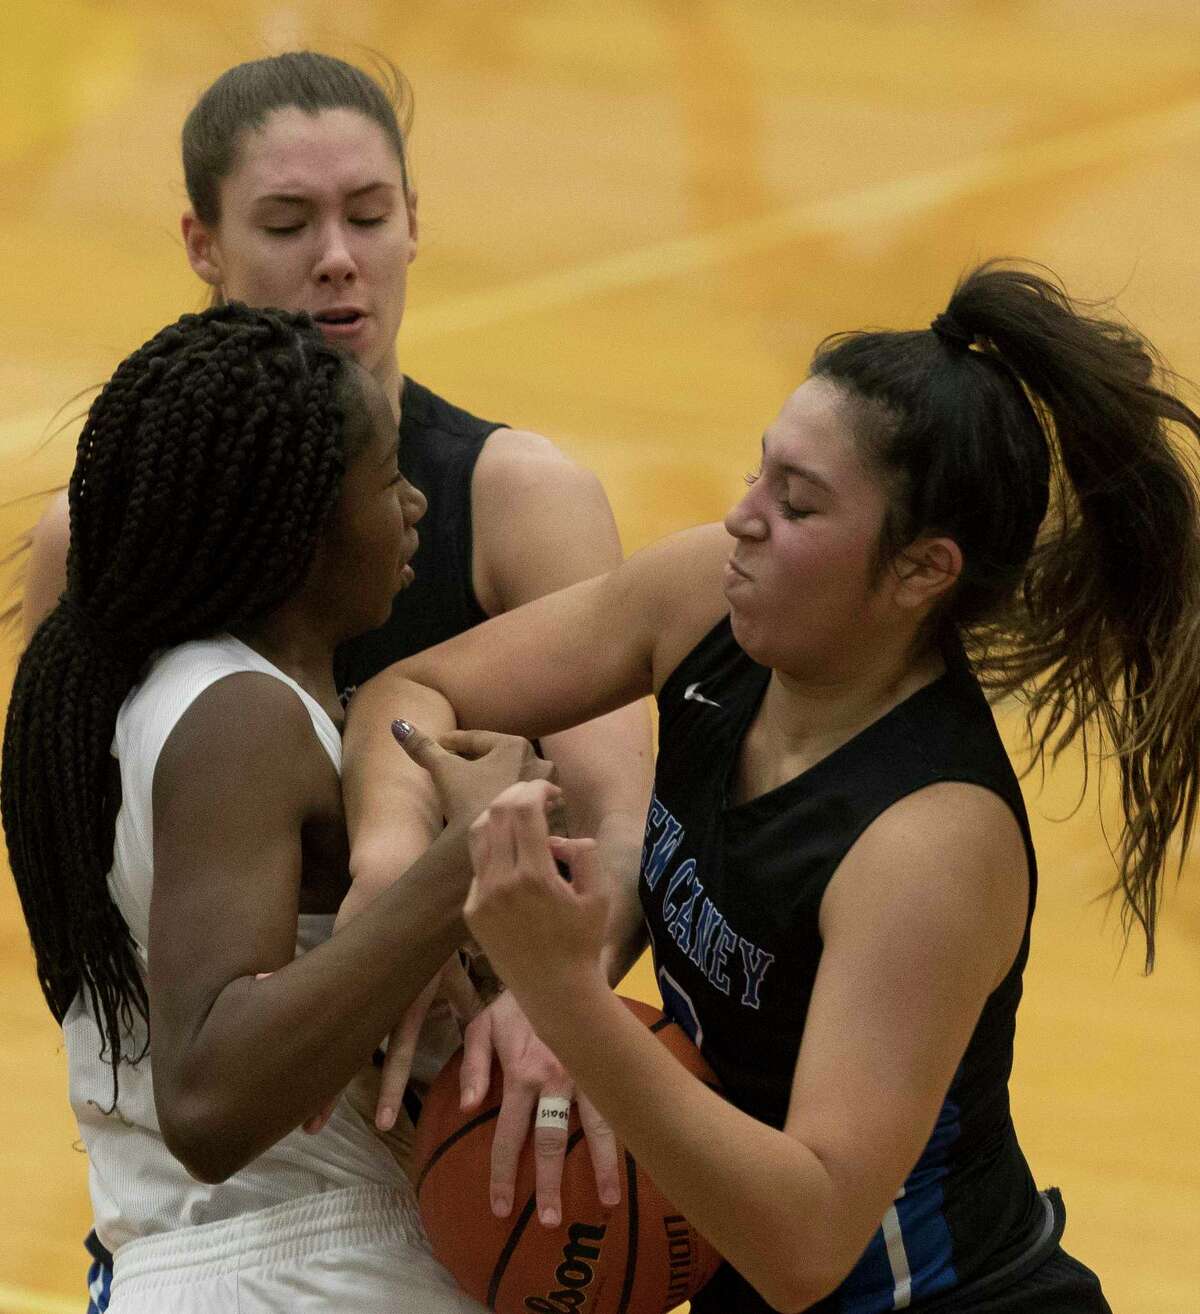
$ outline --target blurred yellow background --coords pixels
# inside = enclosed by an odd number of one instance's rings
[[[421,240],[401,343],[401,367],[461,405],[550,435],[604,478],[629,551],[672,529],[721,515],[756,458],[758,438],[826,332],[865,325],[922,326],[942,307],[957,274],[979,258],[1007,254],[1048,262],[1080,297],[1112,297],[1182,373],[1200,377],[1200,11],[1181,0],[612,0],[9,0],[0,10],[0,497],[0,537],[6,545],[37,516],[40,491],[64,480],[74,455],[70,432],[46,440],[54,412],[162,325],[203,302],[177,236],[184,195],[176,147],[181,120],[200,89],[228,64],[304,44],[356,59],[372,48],[396,60],[412,80],[418,108],[411,157],[420,194]],[[1063,1187],[1069,1212],[1066,1246],[1099,1271],[1117,1314],[1195,1314],[1200,1308],[1200,1150],[1200,892],[1194,858],[1166,899],[1157,972],[1143,980],[1136,943],[1122,962],[1115,920],[1096,899],[1113,875],[1092,797],[1071,816],[1082,777],[1074,758],[1028,788],[1044,874],[1012,1089],[1018,1128],[1039,1181]],[[61,1041],[40,998],[15,894],[0,885],[0,959],[4,1040],[0,1050],[0,1312],[84,1311],[85,1163],[67,1107]],[[649,997],[651,975],[639,969],[631,988]]]

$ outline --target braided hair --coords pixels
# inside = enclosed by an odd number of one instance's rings
[[[125,1052],[136,1015],[148,1023],[147,993],[131,936],[108,891],[119,791],[110,752],[118,710],[150,657],[158,650],[255,621],[289,598],[310,568],[320,532],[339,495],[345,464],[363,441],[365,412],[349,361],[327,345],[308,317],[229,304],[178,320],[124,361],[92,405],[81,435],[69,488],[71,534],[65,593],[35,633],[18,666],[4,735],[0,803],[10,859],[47,1003],[59,1023],[81,987],[86,992],[113,1068],[115,1105],[118,1063],[142,1056]]]

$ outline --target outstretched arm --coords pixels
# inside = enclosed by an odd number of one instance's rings
[[[388,825],[387,779],[398,753],[388,728],[393,717],[407,715],[414,692],[405,675],[438,687],[454,702],[463,725],[523,725],[528,735],[545,735],[645,694],[658,684],[722,613],[721,567],[731,548],[728,536],[716,525],[685,533],[636,555],[617,570],[525,606],[380,674],[356,693],[347,738],[348,756],[375,800],[364,812],[382,829]],[[492,1203],[498,1214],[509,1212],[519,1151],[527,1135],[531,1111],[539,1094],[570,1094],[571,1082],[552,1053],[533,1034],[515,1001],[503,996],[468,1028],[466,1057],[462,1071],[464,1108],[475,1107],[486,1095],[494,1048],[505,1071],[505,1103],[493,1145]],[[644,934],[636,894],[636,875],[644,818],[640,813],[625,830],[625,870],[606,934],[606,972],[614,985],[640,951]],[[616,1154],[609,1135],[587,1107],[583,1108],[601,1196],[617,1191]],[[558,1176],[553,1155],[539,1155],[538,1196],[541,1216],[552,1222],[558,1210]],[[556,1134],[551,1128],[537,1133],[544,1142]]]
[[[594,474],[570,460],[545,438],[523,431],[502,430],[491,437],[477,463],[472,481],[473,569],[479,600],[490,616],[509,612],[535,599],[616,568],[624,560],[616,525],[602,486]],[[545,737],[542,748],[555,765],[566,799],[571,833],[598,837],[612,870],[633,885],[652,780],[652,739],[648,710],[640,699],[596,719]]]

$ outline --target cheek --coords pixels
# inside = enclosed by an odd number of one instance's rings
[[[227,297],[255,305],[270,305],[286,311],[292,311],[300,308],[303,291],[303,279],[299,271],[304,267],[300,243],[266,245],[260,237],[250,236],[244,240],[236,258],[228,263],[224,287]]]
[[[869,552],[863,542],[856,536],[809,531],[795,535],[779,554],[777,585],[793,598],[808,597],[813,607],[826,611],[853,611],[862,605],[870,576]]]
[[[405,530],[405,517],[398,499],[392,496],[375,508],[365,535],[371,553],[389,559],[397,554],[403,542]]]

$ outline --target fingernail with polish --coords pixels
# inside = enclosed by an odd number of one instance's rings
[[[402,744],[409,738],[413,731],[412,725],[405,720],[401,719],[396,719],[391,724],[391,730],[396,740]]]

